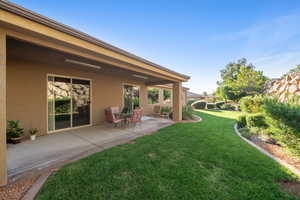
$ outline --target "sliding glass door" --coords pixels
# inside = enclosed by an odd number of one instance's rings
[[[48,76],[48,130],[49,132],[57,130],[75,127],[86,125],[90,125],[90,81],[88,80],[76,79],[64,77]]]

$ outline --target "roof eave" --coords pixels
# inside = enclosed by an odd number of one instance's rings
[[[105,42],[73,28],[69,26],[60,23],[56,21],[46,17],[27,9],[13,3],[6,1],[0,0],[0,8],[26,18],[33,21],[44,25],[54,29],[60,31],[91,43],[102,47],[123,55],[128,57],[139,61],[157,68],[162,70],[176,75],[181,77],[182,78],[187,82],[190,78],[191,77],[174,71],[159,65],[140,57],[133,54],[124,50],[109,44]]]

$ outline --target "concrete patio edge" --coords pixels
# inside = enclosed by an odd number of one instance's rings
[[[281,165],[285,167],[298,176],[299,179],[300,177],[300,170],[299,170],[285,161],[277,157],[276,157],[268,152],[251,141],[247,139],[242,136],[238,129],[237,124],[235,124],[234,127],[235,133],[243,140],[249,144],[254,147],[262,153],[264,154],[275,161]]]

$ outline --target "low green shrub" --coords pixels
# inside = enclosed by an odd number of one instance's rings
[[[192,120],[193,118],[193,108],[189,105],[185,105],[184,107],[183,105],[182,112],[182,119],[185,120]]]
[[[216,108],[216,104],[214,103],[207,103],[206,106],[207,109],[215,109]]]
[[[234,105],[230,104],[223,104],[221,107],[222,110],[236,110],[236,107]]]
[[[203,101],[197,101],[193,103],[192,102],[191,106],[196,109],[205,109],[206,107],[207,102]]]
[[[187,103],[187,105],[191,105],[197,100],[189,100]]]
[[[247,127],[264,127],[268,126],[266,124],[264,115],[261,113],[257,113],[253,114],[250,114],[246,115],[246,119]]]
[[[238,116],[237,120],[237,124],[238,128],[243,128],[247,126],[246,117],[246,115],[241,115],[239,116]]]
[[[226,103],[223,101],[219,101],[221,102],[217,102],[215,103],[216,107],[216,108],[221,109],[221,107]]]
[[[299,136],[300,138],[300,105],[296,103],[292,102],[284,103],[279,102],[277,99],[273,98],[266,98],[262,107],[264,113],[266,117],[267,123],[272,127],[275,132],[284,133],[294,134]]]
[[[170,113],[172,110],[172,108],[168,106],[163,106],[162,108],[161,106],[160,113],[162,114],[166,113]]]
[[[240,108],[243,112],[252,113],[258,113],[262,111],[263,99],[263,97],[261,96],[253,96],[255,97],[249,96],[245,96],[247,97],[243,97],[240,101]]]
[[[248,128],[243,128],[239,129],[239,131],[243,137],[248,138],[246,139],[251,139],[252,134],[253,135]]]

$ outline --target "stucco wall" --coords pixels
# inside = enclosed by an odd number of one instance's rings
[[[21,125],[27,130],[30,128],[39,128],[41,136],[47,133],[47,129],[47,74],[52,74],[70,76],[92,79],[92,124],[96,125],[104,121],[104,109],[110,106],[117,106],[122,107],[123,97],[123,83],[132,83],[140,86],[140,93],[141,99],[140,101],[141,107],[145,107],[146,101],[147,87],[143,84],[115,76],[115,77],[104,75],[100,73],[82,71],[75,69],[67,68],[63,66],[52,66],[45,64],[26,60],[14,59],[8,59],[7,64],[7,120],[20,120]]]

